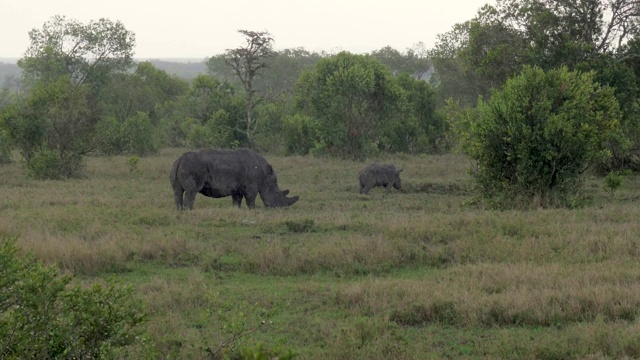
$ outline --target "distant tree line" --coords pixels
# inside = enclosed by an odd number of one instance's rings
[[[204,72],[187,79],[168,72],[149,62],[133,62],[135,36],[120,23],[104,19],[83,24],[59,15],[29,33],[31,44],[18,63],[22,74],[19,87],[5,86],[0,96],[0,161],[9,161],[11,150],[18,150],[30,175],[41,178],[62,178],[82,175],[82,158],[88,154],[152,154],[165,145],[192,148],[249,146],[261,151],[282,154],[306,154],[362,158],[393,152],[437,154],[463,150],[476,164],[481,186],[488,193],[529,183],[521,179],[550,170],[548,184],[530,195],[545,197],[572,182],[561,177],[575,178],[589,166],[603,171],[640,170],[639,57],[639,2],[625,0],[498,0],[495,5],[484,5],[473,18],[438,36],[437,44],[430,50],[420,43],[402,52],[387,46],[367,54],[311,52],[302,48],[274,50],[270,33],[239,30],[247,41],[238,47],[205,59]],[[510,168],[488,171],[498,155],[507,157],[498,162]],[[578,138],[590,147],[565,146]],[[499,127],[509,133],[492,133],[488,127]],[[542,138],[537,146],[521,142]],[[576,169],[567,170],[570,161],[575,162]],[[590,94],[576,89],[592,89]]]

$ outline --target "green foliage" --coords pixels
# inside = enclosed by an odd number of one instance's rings
[[[147,114],[143,112],[139,112],[127,118],[121,123],[114,117],[109,117],[105,118],[98,124],[96,132],[98,138],[102,139],[100,149],[106,154],[112,155],[129,154],[135,154],[141,156],[157,152],[160,141],[158,131]]]
[[[457,24],[448,32],[437,36],[438,40],[433,48],[430,52],[430,58],[433,64],[435,72],[429,81],[437,86],[438,91],[437,94],[439,105],[443,105],[447,99],[453,99],[459,102],[462,107],[473,107],[477,101],[479,95],[488,93],[487,85],[476,72],[468,70],[458,54],[466,47],[468,43],[471,20],[464,23]]]
[[[161,119],[170,116],[173,111],[181,111],[179,100],[186,95],[189,90],[189,83],[174,76],[170,76],[164,71],[157,69],[149,62],[141,62],[133,73],[126,72],[113,74],[107,84],[100,89],[98,97],[102,111],[102,118],[112,118],[118,123],[123,124],[129,119],[137,116],[141,112],[147,114],[153,127],[158,127]]]
[[[93,135],[94,123],[93,119],[89,112],[87,97],[87,89],[83,86],[73,86],[68,78],[63,76],[54,82],[40,82],[35,85],[27,98],[18,100],[3,112],[3,118],[10,137],[22,156],[28,172],[33,176],[39,179],[81,177],[83,168],[82,156],[90,151],[94,145],[94,139]]]
[[[5,164],[11,162],[12,158],[11,153],[13,148],[11,140],[8,132],[2,125],[1,121],[2,117],[0,115],[0,164]]]
[[[454,97],[464,107],[471,106],[478,96],[489,98],[492,89],[498,89],[509,78],[519,73],[525,65],[538,67],[549,70],[565,66],[572,70],[590,71],[595,69],[599,74],[608,67],[592,66],[602,58],[607,58],[610,68],[614,69],[621,65],[634,67],[637,49],[631,50],[637,32],[627,30],[635,27],[639,17],[633,2],[621,1],[586,0],[578,3],[568,0],[549,1],[499,0],[493,5],[484,5],[473,19],[456,25],[448,32],[438,36],[438,41],[431,53],[442,100]],[[615,93],[637,91],[634,87],[619,87]],[[624,100],[619,98],[620,107],[626,106]],[[603,85],[617,86],[613,83],[604,81]]]
[[[171,146],[184,146],[193,148],[212,147],[234,147],[246,142],[246,136],[238,130],[244,113],[244,101],[242,97],[237,95],[233,86],[227,82],[222,82],[215,78],[205,75],[199,75],[193,81],[190,90],[175,103],[171,105],[173,111],[167,113],[160,122],[159,129],[165,144]]]
[[[404,99],[404,93],[390,73],[388,68],[372,57],[341,52],[336,56],[320,60],[315,69],[302,75],[296,87],[297,108],[302,110],[304,114],[317,119],[319,142],[330,153],[352,157],[360,157],[370,150],[371,145],[379,136],[381,124],[395,120],[395,114],[400,110]]]
[[[615,191],[619,189],[622,186],[624,178],[620,173],[616,172],[611,172],[605,176],[604,181],[604,188],[609,194],[613,199]]]
[[[45,266],[28,256],[24,257],[18,255],[14,239],[5,239],[0,244],[0,356],[4,359],[54,359],[113,358],[116,351],[136,342],[139,334],[138,327],[145,319],[141,303],[132,298],[132,288],[111,283],[103,284],[95,284],[88,288],[70,285],[72,277],[59,275],[58,268]]]
[[[600,55],[580,64],[579,68],[586,69],[592,69],[596,71],[595,80],[601,84],[609,86],[613,88],[622,113],[620,120],[621,131],[625,136],[613,140],[608,144],[608,148],[611,152],[612,156],[608,159],[597,164],[597,169],[602,175],[612,171],[640,170],[640,105],[637,100],[640,96],[639,80],[631,67],[617,60],[604,55]]]
[[[606,142],[618,134],[620,112],[611,88],[601,87],[593,81],[594,73],[569,72],[566,68],[545,72],[538,68],[527,67],[520,75],[508,81],[501,91],[495,92],[488,104],[480,100],[478,105],[480,114],[478,121],[472,124],[470,131],[470,144],[465,149],[469,156],[478,163],[478,171],[474,176],[483,195],[487,197],[537,199],[544,205],[553,205],[558,200],[564,205],[568,204],[570,195],[580,189],[580,175],[590,165],[607,157]]]
[[[61,160],[58,155],[58,154],[51,150],[44,149],[34,154],[30,160],[26,164],[29,174],[32,178],[44,180],[45,179],[61,179],[63,176],[62,171]]]
[[[375,58],[390,69],[393,74],[403,74],[418,77],[416,78],[422,79],[429,70],[430,64],[426,54],[426,50],[423,43],[417,43],[412,48],[408,48],[405,52],[401,52],[389,46],[386,46],[378,50],[374,50],[369,54],[374,58]]]
[[[186,146],[192,148],[231,148],[238,147],[239,142],[234,135],[237,134],[229,124],[229,115],[225,110],[221,109],[214,113],[208,121],[204,124],[199,124],[193,119],[189,119],[189,129],[186,138]]]
[[[446,100],[443,112],[447,122],[447,127],[450,129],[449,134],[449,142],[450,148],[456,151],[469,152],[472,145],[470,138],[472,124],[476,121],[479,115],[477,108],[468,107],[464,108],[460,106],[460,102],[450,98]]]
[[[211,344],[212,341],[216,343],[216,346],[209,345],[204,349],[212,359],[217,359],[230,357],[233,358],[240,357],[244,359],[248,356],[255,356],[259,359],[269,353],[261,346],[254,348],[246,347],[245,345],[248,337],[262,329],[266,325],[270,324],[270,318],[275,314],[275,310],[268,310],[259,306],[257,303],[250,303],[245,300],[241,300],[229,298],[226,299],[216,292],[208,297],[207,317],[210,322],[217,325],[217,331],[212,336],[216,339],[204,339],[205,343]],[[287,356],[291,356],[291,352],[287,352]]]
[[[314,118],[301,114],[297,114],[285,118],[283,124],[284,138],[286,153],[290,155],[295,154],[306,155],[315,147],[319,140],[319,124]]]
[[[290,96],[282,95],[271,102],[265,102],[260,104],[256,109],[256,118],[259,124],[255,134],[254,141],[257,149],[263,151],[274,154],[281,154],[286,152],[286,145],[284,125],[285,119],[289,117],[292,111],[290,103]]]
[[[130,157],[129,157],[127,161],[128,169],[129,167],[129,172],[130,174],[134,173],[138,171],[138,164],[140,160],[140,159],[138,156],[134,155]]]
[[[132,52],[135,37],[118,22],[114,23],[104,18],[85,25],[73,20],[68,20],[63,16],[55,16],[41,28],[29,32],[30,46],[18,63],[22,70],[29,92],[4,115],[10,137],[22,155],[29,171],[38,178],[63,178],[78,177],[82,175],[82,157],[96,148],[95,127],[101,116],[96,95],[113,72],[124,70],[132,63]]]

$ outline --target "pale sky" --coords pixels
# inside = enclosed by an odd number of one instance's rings
[[[0,58],[20,58],[29,46],[28,30],[41,27],[56,14],[85,23],[102,18],[120,22],[136,35],[135,58],[206,58],[243,45],[244,37],[236,30],[267,31],[273,36],[275,50],[298,47],[313,51],[327,51],[332,52],[344,50],[356,53],[370,52],[388,45],[402,52],[420,41],[429,49],[433,48],[437,35],[450,31],[453,25],[473,18],[480,7],[487,3],[494,4],[495,0],[268,0],[158,0],[154,1],[140,0],[0,0]]]

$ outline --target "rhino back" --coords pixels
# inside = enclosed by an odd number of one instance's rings
[[[362,169],[359,174],[360,180],[362,184],[370,183],[393,182],[396,172],[396,167],[392,164],[371,164]]]
[[[251,150],[247,149],[230,150],[220,149],[205,149],[183,154],[179,160],[178,168],[176,172],[178,177],[185,188],[202,187],[203,184],[223,196],[238,188],[249,185],[259,185],[264,177],[264,169],[266,165],[266,160]]]

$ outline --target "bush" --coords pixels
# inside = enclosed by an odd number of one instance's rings
[[[58,269],[52,266],[45,266],[35,260],[30,256],[18,257],[15,239],[0,240],[0,359],[62,359],[115,358],[116,351],[133,344],[139,334],[138,327],[145,319],[141,303],[132,298],[132,288],[111,283],[103,284],[95,284],[88,288],[69,285],[72,277],[60,275]]]
[[[28,166],[28,170],[38,178],[61,178],[80,177],[82,173],[82,157],[92,151],[95,145],[95,132],[96,118],[90,109],[89,98],[89,89],[81,85],[75,86],[71,78],[63,76],[55,81],[36,83],[26,98],[17,100],[4,111],[2,115],[6,128],[13,143],[20,152]],[[32,165],[34,155],[36,163]],[[50,167],[59,166],[57,170]]]
[[[36,179],[62,179],[61,162],[57,154],[50,150],[45,149],[34,154],[26,164],[30,176]]]
[[[608,140],[619,136],[619,125],[620,111],[612,89],[598,85],[594,80],[594,73],[584,73],[570,72],[565,68],[545,72],[538,68],[526,67],[520,75],[510,79],[500,91],[495,92],[488,103],[479,100],[479,120],[471,124],[469,143],[464,148],[469,156],[477,162],[478,167],[474,177],[483,195],[498,200],[497,204],[504,205],[513,199],[522,199],[529,203],[533,200],[539,201],[541,206],[558,205],[569,205],[573,194],[580,189],[581,174],[592,164],[609,156],[605,146]]]

